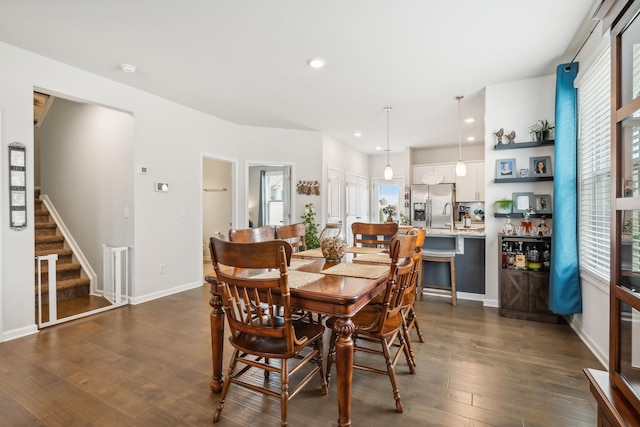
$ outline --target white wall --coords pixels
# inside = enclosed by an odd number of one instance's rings
[[[553,182],[543,182],[494,184],[496,159],[515,158],[517,168],[529,168],[529,156],[553,155],[553,147],[530,148],[494,151],[496,140],[494,132],[503,127],[506,134],[514,130],[516,133],[516,142],[531,141],[528,128],[539,119],[547,119],[554,123],[555,101],[555,75],[488,86],[485,93],[485,173],[488,184],[486,189],[485,218],[486,242],[485,305],[498,307],[498,234],[505,219],[494,217],[493,202],[504,197],[510,198],[513,192],[533,192],[537,194],[553,194]],[[514,215],[511,222],[518,223],[521,218]]]
[[[237,186],[235,221],[246,216],[246,201],[244,177],[245,162],[256,159],[296,163],[295,167],[311,179],[322,176],[322,134],[314,132],[239,126],[166,100],[5,44],[0,42],[0,57],[12,67],[0,67],[0,109],[3,113],[2,150],[12,141],[21,141],[27,146],[27,204],[33,207],[33,89],[37,88],[132,113],[134,117],[133,165],[126,166],[123,173],[133,175],[133,205],[131,212],[134,223],[132,282],[133,303],[138,303],[202,285],[202,154],[208,154],[238,162],[235,179]],[[0,341],[35,332],[33,279],[34,275],[34,242],[33,209],[28,212],[28,227],[20,232],[9,230],[7,222],[2,222],[2,280],[1,284],[3,321]],[[153,182],[169,182],[172,188],[168,194],[153,191]],[[149,175],[136,175],[133,170],[138,163],[148,166]],[[294,202],[295,213],[301,214],[305,199],[298,197]],[[2,207],[8,204],[8,189],[2,187]],[[159,274],[159,264],[166,264],[166,274]],[[322,202],[316,197],[314,202],[322,208]],[[144,78],[143,74],[131,78]]]
[[[41,187],[41,194],[48,196],[93,269],[97,274],[98,283],[102,284],[103,273],[102,244],[119,247],[133,245],[133,217],[124,217],[124,208],[131,210],[133,201],[133,117],[129,114],[91,104],[83,104],[59,98],[52,105],[39,132]]]

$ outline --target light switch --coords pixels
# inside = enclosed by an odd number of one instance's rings
[[[179,211],[179,216],[181,217],[185,217],[186,215],[186,213],[185,208],[180,208]]]
[[[129,209],[130,208],[126,207],[124,209],[124,218],[129,218]]]

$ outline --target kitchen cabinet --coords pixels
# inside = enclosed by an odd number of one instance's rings
[[[456,189],[456,202],[462,202],[485,201],[485,162],[470,162],[466,164],[467,172],[465,176],[461,176],[455,177]]]
[[[506,317],[555,323],[559,322],[561,317],[549,311],[549,266],[545,268],[543,263],[544,251],[548,248],[548,255],[550,258],[551,237],[521,236],[499,234],[499,305],[499,315]],[[536,270],[526,269],[515,269],[512,265],[505,266],[503,259],[503,247],[505,243],[512,248],[527,247],[534,248],[538,251],[540,268]]]
[[[442,175],[443,179],[441,183],[456,183],[455,164],[453,163],[441,163],[439,164],[428,164],[414,165],[412,172],[412,184],[424,184],[422,179],[425,175],[434,173]]]

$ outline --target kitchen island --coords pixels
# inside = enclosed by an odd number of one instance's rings
[[[485,293],[485,237],[484,226],[474,224],[471,228],[464,228],[460,225],[451,230],[449,228],[443,229],[427,229],[427,234],[422,249],[439,250],[455,250],[456,278],[458,297],[464,299],[476,299],[474,295],[464,296],[459,293],[477,294],[477,299],[482,299]],[[423,284],[428,284],[440,286],[449,286],[450,282],[449,275],[449,265],[445,263],[439,263],[423,261]]]

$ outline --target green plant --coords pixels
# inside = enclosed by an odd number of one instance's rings
[[[404,212],[400,212],[399,217],[400,215],[400,225],[409,225],[410,223],[410,219]]]
[[[532,137],[539,141],[546,139],[544,137],[548,135],[554,128],[553,124],[549,123],[547,119],[543,119],[536,122],[536,123],[530,126],[530,133]]]
[[[382,208],[382,211],[385,215],[390,216],[395,216],[397,213],[397,207],[394,205],[386,205],[386,206]]]
[[[494,207],[498,210],[506,210],[511,211],[513,204],[514,203],[512,199],[508,199],[505,197],[504,199],[498,200],[494,202]]]
[[[305,205],[305,212],[301,216],[306,228],[305,238],[305,242],[308,249],[314,249],[320,247],[319,235],[319,225],[315,221],[316,214],[312,203],[310,203]]]

